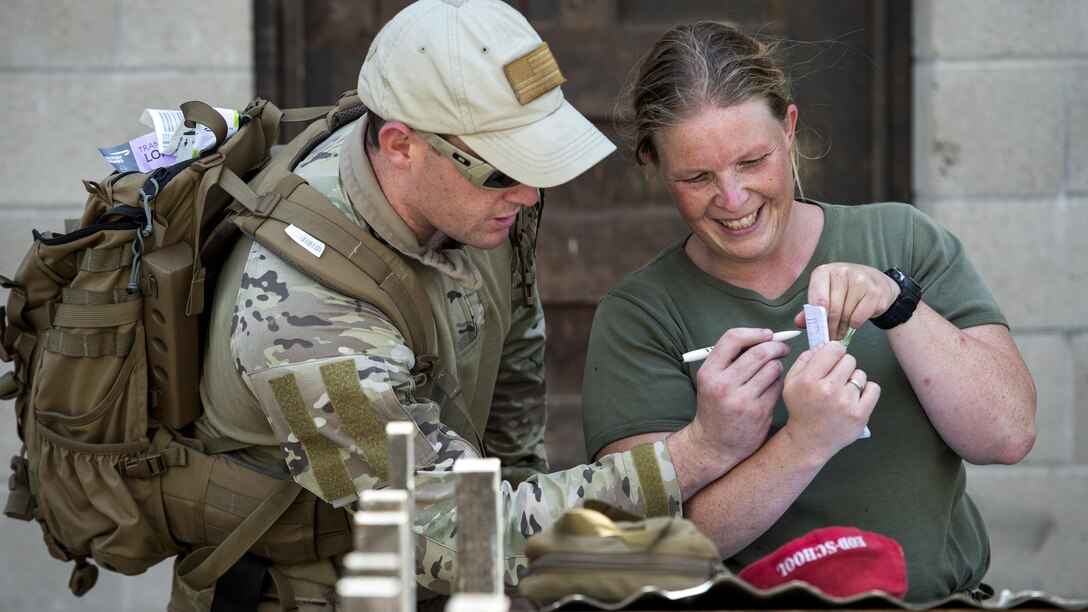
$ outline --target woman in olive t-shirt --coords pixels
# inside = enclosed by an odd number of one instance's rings
[[[989,541],[980,515],[965,491],[964,463],[1016,463],[1035,443],[1035,387],[995,301],[952,234],[909,205],[888,203],[846,207],[795,199],[794,139],[798,110],[790,101],[786,79],[763,44],[735,28],[711,21],[678,26],[663,35],[637,68],[628,110],[638,162],[654,166],[692,232],[611,291],[600,304],[593,323],[583,389],[583,417],[589,454],[595,458],[669,436],[689,423],[696,410],[696,387],[716,373],[716,396],[730,400],[738,428],[764,422],[761,442],[721,478],[683,502],[684,514],[716,543],[728,566],[736,571],[815,528],[837,525],[854,526],[896,539],[904,549],[908,567],[908,601],[925,602],[977,588],[989,564]],[[770,332],[804,327],[803,304],[824,305],[832,341],[857,328],[848,351],[839,341],[803,352],[804,340],[772,342]],[[740,342],[734,328],[764,328],[765,342]],[[682,353],[714,345],[705,362],[682,363]],[[857,439],[868,424],[872,437]]]

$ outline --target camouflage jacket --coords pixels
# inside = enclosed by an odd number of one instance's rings
[[[258,245],[241,242],[224,269],[214,307],[224,312],[214,314],[201,389],[206,412],[197,426],[202,436],[240,439],[256,446],[242,458],[270,470],[287,468],[295,481],[338,507],[354,501],[360,491],[387,486],[375,451],[384,447],[359,432],[383,431],[386,421],[407,419],[415,422],[417,577],[420,587],[447,594],[457,582],[453,464],[458,458],[481,456],[470,433],[449,427],[456,409],[443,403],[444,397],[409,374],[415,358],[396,328],[374,307],[326,289]],[[544,323],[541,305],[524,306],[509,242],[489,251],[464,247],[437,250],[421,246],[382,194],[362,148],[362,119],[336,131],[294,170],[339,207],[348,222],[360,223],[400,252],[421,278],[435,311],[440,357],[459,380],[470,402],[472,422],[483,441],[483,454],[500,458],[504,467],[502,486],[506,580],[513,587],[525,568],[524,541],[588,498],[600,499],[641,514],[680,513],[680,489],[664,442],[549,475],[542,437],[546,423],[544,400]]]

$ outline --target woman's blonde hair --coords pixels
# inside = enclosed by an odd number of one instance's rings
[[[659,131],[679,124],[707,108],[725,108],[756,98],[765,100],[773,116],[784,122],[792,100],[786,75],[773,58],[777,46],[767,44],[731,25],[714,21],[699,21],[676,26],[665,32],[636,66],[622,96],[616,113],[620,129],[632,143],[636,160],[641,165],[658,164],[658,154],[653,138]],[[790,153],[796,175],[796,154]]]

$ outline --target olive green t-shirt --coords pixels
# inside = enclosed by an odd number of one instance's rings
[[[857,262],[882,270],[898,265],[923,287],[923,301],[959,328],[990,324],[1007,324],[990,292],[967,258],[960,240],[922,213],[905,204],[885,203],[849,207],[821,204],[826,220],[818,246],[806,269],[786,292],[772,300],[701,272],[686,255],[680,240],[615,288],[600,302],[593,323],[583,387],[583,421],[588,454],[591,458],[611,442],[641,433],[679,430],[694,418],[696,402],[695,375],[702,362],[684,364],[679,357],[685,352],[715,344],[725,330],[735,327],[762,327],[778,330],[795,329],[794,316],[803,310],[812,269],[827,262]],[[873,437],[852,443],[831,459],[783,516],[766,533],[725,563],[734,572],[770,553],[788,541],[822,526],[854,526],[896,539],[904,548],[908,570],[907,601],[926,602],[977,586],[989,565],[989,541],[982,519],[966,492],[963,461],[937,434],[898,363],[883,331],[868,323],[856,332],[849,350],[870,379],[880,384],[883,393],[868,423]],[[803,335],[790,342],[792,352],[783,362],[787,369],[807,346]],[[772,433],[783,427],[788,414],[781,399],[775,410]]]

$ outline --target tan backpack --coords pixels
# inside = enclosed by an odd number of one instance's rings
[[[201,413],[198,385],[201,353],[202,312],[220,266],[239,228],[332,288],[375,304],[392,320],[418,356],[419,369],[459,405],[457,383],[436,360],[434,320],[425,293],[409,267],[385,245],[358,226],[344,227],[334,206],[289,170],[334,130],[367,112],[351,91],[333,107],[282,110],[258,98],[243,111],[243,125],[227,140],[224,120],[210,106],[196,101],[182,105],[187,125],[204,124],[216,134],[217,144],[196,158],[148,173],[113,174],[98,182],[84,181],[89,195],[82,217],[63,234],[39,232],[14,277],[0,279],[9,292],[7,308],[0,308],[0,358],[15,365],[0,381],[0,398],[13,399],[23,452],[14,458],[5,515],[40,522],[51,555],[76,564],[68,587],[80,596],[93,586],[99,566],[125,574],[137,574],[184,549],[209,545],[190,557],[180,578],[198,590],[213,583],[248,551],[275,562],[294,563],[325,558],[351,549],[351,534],[346,512],[332,508],[294,483],[250,470],[222,454],[240,447],[225,441],[200,442],[185,436],[186,429]],[[296,245],[281,229],[291,223],[329,245],[320,263],[294,261]],[[281,122],[310,121],[306,131],[270,156]]]

